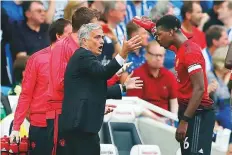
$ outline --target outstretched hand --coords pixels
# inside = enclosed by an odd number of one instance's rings
[[[124,40],[121,52],[119,53],[125,60],[128,54],[128,52],[137,50],[137,49],[141,48],[142,38],[138,35],[135,36],[131,38],[131,39],[127,41],[124,39]]]
[[[140,77],[132,77],[133,73],[133,72],[132,70],[131,75],[130,73],[124,83],[127,89],[127,90],[132,89],[142,89],[143,83],[143,81],[138,79],[140,79]]]
[[[127,62],[129,63],[125,63],[121,69],[116,73],[117,76],[121,76],[121,74],[127,70],[133,62]]]

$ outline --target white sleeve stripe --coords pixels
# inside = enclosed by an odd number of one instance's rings
[[[201,65],[197,64],[198,65],[193,65],[188,68],[188,71],[189,73],[193,71],[201,68]]]

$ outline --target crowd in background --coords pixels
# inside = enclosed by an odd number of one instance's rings
[[[29,56],[50,45],[48,34],[49,24],[60,18],[71,19],[73,12],[80,7],[89,7],[93,9],[97,9],[102,14],[99,22],[102,26],[105,33],[103,51],[99,58],[103,65],[108,64],[121,48],[124,38],[128,39],[139,34],[142,38],[142,45],[141,49],[132,52],[128,55],[127,62],[134,62],[121,77],[119,82],[123,82],[129,74],[133,72],[133,76],[139,76],[143,81],[145,87],[141,90],[132,90],[127,92],[126,96],[137,96],[149,102],[174,113],[178,112],[177,93],[177,85],[175,77],[175,53],[170,50],[166,50],[158,44],[150,34],[144,29],[131,22],[133,16],[149,16],[154,23],[161,17],[168,14],[175,15],[182,21],[182,27],[181,31],[190,39],[201,47],[203,55],[205,59],[208,81],[208,91],[213,100],[216,111],[216,116],[215,131],[219,128],[232,128],[231,117],[230,96],[230,90],[232,86],[232,79],[230,71],[224,67],[224,63],[229,44],[232,39],[232,1],[153,1],[147,1],[143,0],[137,1],[103,1],[67,0],[57,1],[53,0],[47,1],[26,1],[14,0],[12,1],[1,1],[1,85],[2,92],[6,95],[19,95],[21,91],[21,84],[26,63]],[[157,114],[149,112],[144,112],[144,115],[148,115],[154,119],[163,122],[168,122],[166,119]]]

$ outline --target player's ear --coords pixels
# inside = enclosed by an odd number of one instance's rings
[[[169,32],[169,36],[173,36],[174,34],[174,30],[172,28]]]

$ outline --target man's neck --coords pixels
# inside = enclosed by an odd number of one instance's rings
[[[217,48],[214,46],[208,48],[209,52],[211,55],[212,56],[214,52]]]
[[[108,18],[107,22],[108,20],[107,24],[113,29],[117,29],[116,28],[118,24],[114,22],[114,21],[109,18]]]
[[[175,34],[175,38],[176,38],[173,44],[177,49],[178,50],[185,41],[189,39],[188,38],[180,32]]]
[[[194,32],[193,31],[193,27],[191,23],[189,22],[191,21],[185,20],[184,20],[182,24],[182,28],[185,32],[190,33]]]
[[[79,47],[79,44],[77,32],[73,32],[71,35],[71,37],[75,42]]]
[[[41,31],[40,30],[40,25],[28,20],[26,24],[27,24],[29,28],[37,32]]]
[[[223,22],[225,26],[225,27],[229,29],[230,28],[232,28],[232,21],[231,17],[227,19],[223,21]]]
[[[159,76],[160,68],[149,68],[149,70],[153,77],[156,78]]]

